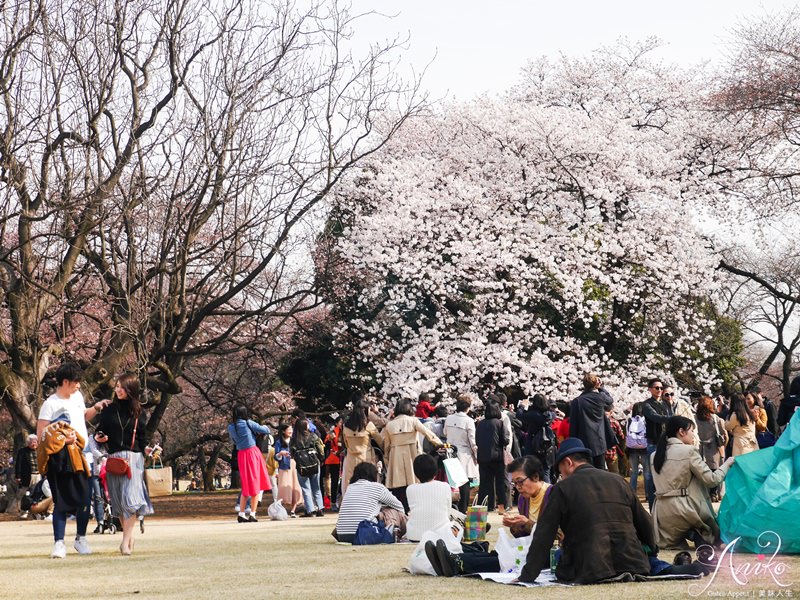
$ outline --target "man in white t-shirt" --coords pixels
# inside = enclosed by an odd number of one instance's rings
[[[111,400],[102,400],[87,409],[80,388],[82,372],[76,363],[65,363],[56,370],[57,390],[41,406],[37,424],[37,436],[41,439],[43,430],[54,420],[64,414],[68,415],[72,429],[85,440],[84,452],[88,463],[91,466],[92,456],[89,447],[86,420],[92,420]],[[85,503],[76,513],[77,534],[73,546],[79,554],[92,554],[85,536],[90,514],[90,499],[89,488],[87,483]],[[53,513],[54,546],[51,554],[51,558],[65,558],[66,550],[64,539],[68,514],[60,510],[57,501]],[[67,444],[75,443],[74,433],[72,439],[67,440]]]
[[[406,537],[412,541],[419,541],[425,532],[435,530],[450,522],[450,509],[452,505],[452,491],[448,483],[434,480],[438,469],[438,464],[435,458],[427,454],[421,454],[416,457],[413,464],[414,474],[420,482],[410,485],[406,490],[409,506],[409,515],[406,531]]]

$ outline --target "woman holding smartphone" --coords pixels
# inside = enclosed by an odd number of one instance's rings
[[[295,465],[291,456],[290,445],[293,432],[292,426],[286,422],[279,426],[279,433],[275,442],[275,459],[278,464],[277,476],[278,488],[278,493],[277,497],[281,499],[283,505],[289,512],[290,518],[296,518],[295,510],[301,498],[301,491]]]
[[[134,547],[134,531],[138,518],[154,513],[144,479],[144,456],[151,454],[151,448],[146,446],[145,439],[147,421],[141,409],[140,398],[140,386],[137,376],[128,373],[119,377],[114,388],[115,396],[112,402],[98,417],[98,428],[102,433],[95,435],[95,442],[107,444],[109,458],[120,458],[128,462],[130,473],[115,475],[107,472],[107,483],[112,513],[122,521],[123,535],[119,553],[126,556],[132,554]]]

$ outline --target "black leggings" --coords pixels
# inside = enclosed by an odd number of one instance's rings
[[[479,463],[479,473],[480,477],[479,494],[479,502],[482,502],[484,498],[488,497],[488,510],[494,510],[497,504],[508,505],[507,498],[508,492],[507,483],[505,475],[505,463],[501,460],[487,463]]]

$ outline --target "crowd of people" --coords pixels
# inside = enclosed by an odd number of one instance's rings
[[[758,389],[714,398],[701,394],[680,398],[673,387],[656,377],[647,382],[647,395],[623,414],[615,412],[614,401],[597,375],[588,372],[583,379],[583,391],[570,403],[555,403],[539,393],[513,406],[502,392],[488,393],[481,399],[463,393],[450,402],[436,402],[430,394],[421,394],[416,403],[402,398],[386,416],[358,392],[346,414],[311,420],[299,409],[274,430],[253,420],[245,406],[235,406],[228,429],[241,491],[236,510],[238,523],[258,522],[258,507],[265,491],[272,491],[273,502],[283,505],[289,518],[323,516],[327,510],[339,513],[332,537],[341,542],[353,542],[359,522],[380,522],[397,537],[414,541],[464,515],[474,494],[500,516],[514,536],[534,534],[522,580],[532,582],[548,560],[553,541],[560,539],[558,578],[584,583],[614,576],[621,566],[633,573],[676,572],[656,558],[658,548],[682,549],[722,543],[712,503],[725,495],[724,480],[735,458],[775,443],[793,413],[800,389],[781,404],[765,399]],[[64,559],[67,516],[74,515],[78,532],[72,546],[79,554],[91,554],[86,535],[92,499],[107,498],[123,532],[120,554],[128,556],[134,551],[136,522],[153,511],[143,476],[145,458],[152,450],[145,441],[146,419],[141,408],[138,378],[128,373],[117,378],[113,400],[102,400],[87,408],[80,392],[81,369],[69,362],[56,370],[57,390],[42,404],[37,430],[15,456],[15,476],[21,486],[37,491],[37,499],[27,507],[31,514],[52,514],[54,541],[51,557]],[[443,545],[430,542],[425,550],[437,574],[449,575],[497,569],[497,556],[484,546],[466,545],[461,553],[450,553]],[[443,460],[455,456],[467,481],[452,487]],[[99,531],[105,511],[101,502],[93,508]],[[640,474],[649,511],[637,499]],[[89,436],[85,422],[96,419],[94,435]]]

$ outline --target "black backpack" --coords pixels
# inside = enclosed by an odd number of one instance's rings
[[[320,458],[316,445],[317,438],[308,446],[300,446],[292,448],[292,456],[296,462],[298,474],[304,477],[309,477],[316,474],[320,466]]]
[[[534,432],[530,442],[531,452],[539,458],[540,458],[545,466],[550,466],[554,463],[556,447],[556,442],[555,433],[549,425],[545,425]]]

